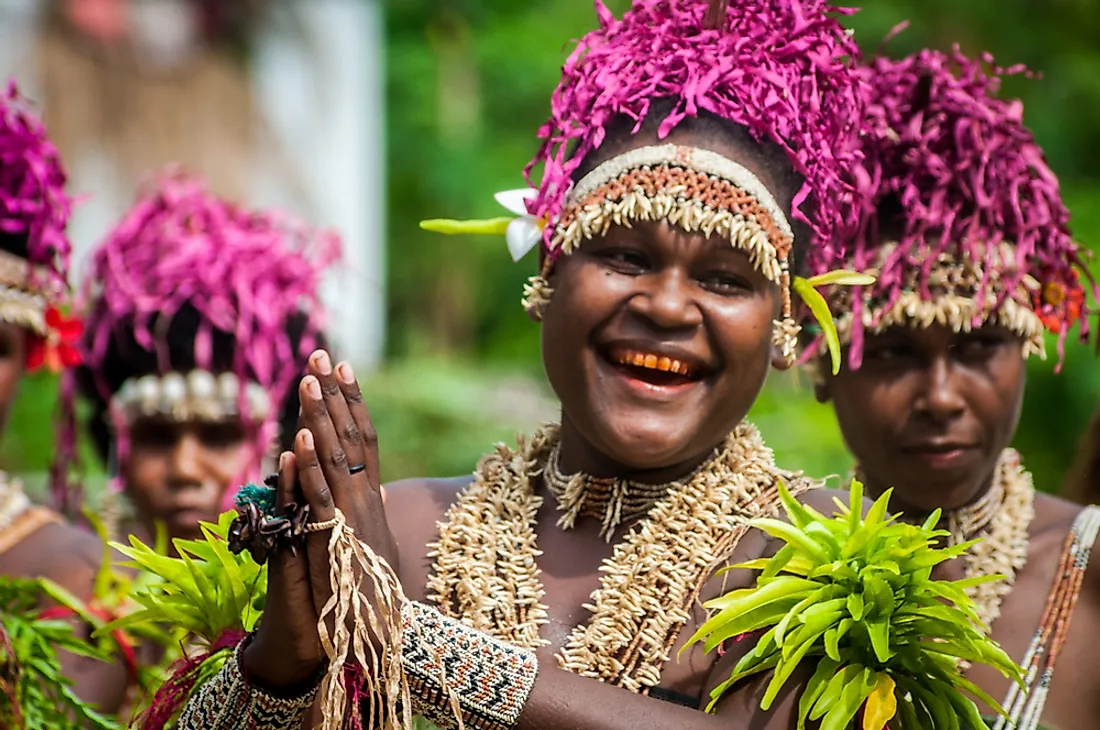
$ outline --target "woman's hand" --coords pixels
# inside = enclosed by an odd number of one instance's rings
[[[290,502],[309,503],[312,523],[332,521],[337,507],[356,536],[393,566],[397,565],[396,544],[385,520],[375,432],[351,367],[344,362],[334,369],[327,353],[319,350],[310,357],[309,374],[301,381],[302,427],[294,441],[294,453],[284,453],[280,459],[277,505],[277,514]],[[265,613],[254,640],[244,653],[246,670],[263,684],[280,688],[296,685],[313,676],[325,659],[316,627],[320,613],[332,594],[328,547],[331,531],[311,532],[306,539],[306,550],[294,556],[284,549],[272,554],[269,565],[269,586]],[[361,593],[367,602],[374,595],[370,585],[362,585]]]
[[[268,587],[264,613],[253,641],[244,651],[243,659],[247,675],[255,678],[268,687],[291,687],[302,683],[314,675],[325,659],[317,632],[319,611],[315,605],[306,552],[300,550],[296,556],[284,549],[271,552],[268,562]],[[276,514],[281,514],[287,505],[293,502],[301,504],[303,499],[297,486],[297,464],[295,453],[285,451],[280,457],[276,501]]]
[[[356,537],[396,569],[397,563],[396,543],[387,523],[382,498],[376,433],[367,411],[361,391],[350,365],[342,363],[333,369],[327,352],[317,351],[310,357],[308,374],[301,383],[302,427],[294,443],[302,492],[311,509],[311,522],[324,522],[335,518],[335,508],[339,508]],[[319,611],[331,595],[328,547],[330,531],[309,533],[307,540],[307,551],[315,605]],[[369,586],[363,586],[364,598],[374,595]]]

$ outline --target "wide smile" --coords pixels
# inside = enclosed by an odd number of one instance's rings
[[[656,347],[612,346],[599,349],[600,359],[613,370],[622,382],[634,392],[653,397],[677,395],[704,381],[711,371],[710,367],[700,359],[687,353]]]

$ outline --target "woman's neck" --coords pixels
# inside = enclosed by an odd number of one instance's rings
[[[701,465],[713,458],[715,450],[723,441],[705,445],[691,456],[668,465],[651,468],[641,468],[626,464],[607,455],[589,443],[563,414],[560,433],[560,470],[566,474],[582,473],[598,479],[615,479],[655,485],[666,484],[683,480],[698,470]]]
[[[977,487],[965,484],[956,485],[933,497],[936,504],[929,505],[926,501],[911,498],[906,493],[895,488],[891,496],[890,505],[891,512],[902,512],[908,522],[924,520],[935,509],[939,509],[946,513],[963,509],[976,504],[986,496],[993,486],[997,471],[996,466],[979,482]],[[858,478],[863,482],[866,493],[875,500],[889,488],[883,480],[879,480],[870,475],[860,472]]]

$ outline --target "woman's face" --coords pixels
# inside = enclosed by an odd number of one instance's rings
[[[140,521],[152,534],[157,522],[164,522],[170,537],[200,538],[199,521],[217,522],[225,493],[242,474],[247,454],[244,427],[239,420],[179,422],[159,416],[137,419],[130,427],[130,454],[124,469],[124,476],[127,492],[135,507]]]
[[[7,322],[0,322],[0,433],[6,425],[10,411],[18,393],[19,384],[25,371],[25,364],[28,330]]]
[[[555,291],[543,315],[542,342],[544,366],[563,409],[563,428],[576,432],[605,470],[653,470],[691,462],[717,445],[745,416],[763,386],[772,356],[772,324],[780,308],[779,288],[754,268],[746,255],[727,240],[686,231],[663,221],[612,227],[604,237],[585,241],[573,254],[561,257],[549,279]],[[710,148],[753,168],[735,150],[673,134],[668,141]],[[637,139],[632,146],[652,144],[655,140]]]
[[[845,367],[818,391],[819,400],[832,399],[844,438],[871,485],[879,491],[892,486],[901,503],[921,511],[962,506],[976,499],[987,485],[1002,451],[1010,444],[1019,420],[1026,376],[1021,339],[1006,329],[989,325],[969,333],[958,333],[943,325],[924,328],[895,327],[867,338],[862,366],[856,372]]]

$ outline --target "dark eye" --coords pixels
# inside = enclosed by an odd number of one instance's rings
[[[594,254],[598,259],[614,271],[629,275],[640,275],[650,269],[650,260],[646,254],[636,249],[618,248],[606,248],[598,251]]]
[[[171,449],[180,436],[180,430],[177,425],[169,421],[158,419],[144,419],[135,423],[131,430],[133,444],[148,449]]]
[[[753,290],[751,283],[742,277],[725,271],[713,271],[700,278],[700,284],[709,291],[722,295],[731,295]]]
[[[883,343],[869,346],[865,349],[864,356],[865,360],[884,363],[898,363],[911,361],[917,357],[917,349],[902,343]]]
[[[1009,338],[997,334],[979,333],[959,337],[953,348],[957,356],[964,359],[977,360],[987,359],[998,352],[1009,342]]]
[[[218,422],[206,422],[198,424],[196,428],[196,433],[200,441],[209,448],[217,448],[234,447],[244,440],[244,429],[238,421],[220,421]]]

